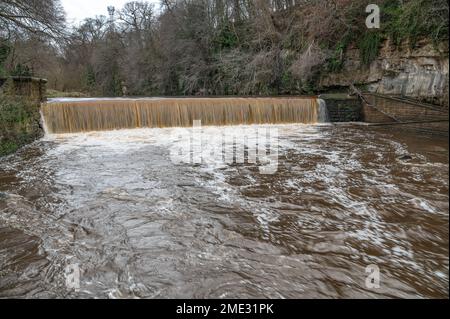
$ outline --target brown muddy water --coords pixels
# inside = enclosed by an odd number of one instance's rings
[[[421,298],[448,297],[449,281],[449,265],[448,140],[365,127],[321,125],[277,125],[279,132],[279,168],[275,175],[261,175],[256,164],[172,164],[169,153],[174,129],[145,129],[49,136],[0,161],[0,297],[41,298],[379,298]],[[81,272],[79,291],[67,289],[65,277],[66,265],[78,264]],[[366,282],[368,265],[377,265],[381,273],[379,289],[368,288]],[[222,128],[204,128],[204,135],[213,139]]]

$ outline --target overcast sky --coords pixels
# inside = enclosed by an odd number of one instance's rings
[[[62,5],[63,5],[67,15],[67,20],[69,23],[76,24],[80,22],[84,19],[90,17],[94,17],[97,15],[108,15],[107,8],[109,6],[113,6],[117,8],[117,9],[122,8],[124,4],[132,0],[61,0]],[[148,2],[154,3],[157,10],[159,7],[159,0],[148,0]]]

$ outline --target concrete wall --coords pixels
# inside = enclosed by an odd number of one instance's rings
[[[330,118],[330,122],[355,122],[363,120],[362,111],[362,105],[359,99],[351,97],[346,96],[334,95],[323,95],[319,97],[326,101],[326,103]]]
[[[398,121],[403,122],[402,124],[394,124],[395,129],[404,129],[441,135],[448,135],[449,129],[449,124],[448,120],[449,116],[447,110],[430,105],[391,97],[374,94],[366,94],[365,97],[367,100],[368,104],[364,103],[362,108],[363,120],[368,123],[381,123],[389,125]]]
[[[382,125],[389,129],[396,129],[413,131],[417,132],[448,136],[449,128],[449,119],[448,109],[418,102],[401,99],[394,97],[376,94],[363,94],[368,103],[363,103],[360,99],[351,97],[344,94],[327,94],[319,97],[326,101],[330,117],[331,122],[349,122],[362,121],[376,125]]]

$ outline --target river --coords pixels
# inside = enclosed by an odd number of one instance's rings
[[[169,154],[176,128],[128,130],[59,135],[49,135],[11,156],[0,159],[0,298],[39,298],[419,298],[448,297],[449,281],[449,255],[448,140],[368,127],[343,125],[275,125],[279,136],[279,159],[277,173],[269,175],[261,174],[256,164],[174,163]],[[80,273],[78,290],[67,286],[65,270],[68,265],[76,265]],[[380,269],[380,288],[367,287],[367,270],[371,264]],[[222,127],[205,127],[202,132],[207,139],[214,139]]]

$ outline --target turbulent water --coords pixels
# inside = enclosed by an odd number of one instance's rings
[[[172,139],[178,129],[145,129],[50,136],[0,161],[0,297],[139,298],[219,298],[248,297],[297,298],[448,297],[449,263],[448,141],[353,126],[279,125],[279,166],[275,175],[261,175],[255,164],[174,164],[170,158],[170,147],[179,141]],[[81,272],[79,290],[67,289],[65,275],[66,265],[78,264]],[[377,264],[381,273],[379,290],[368,287],[366,268]],[[208,139],[215,139],[223,127],[204,127],[203,134]]]

